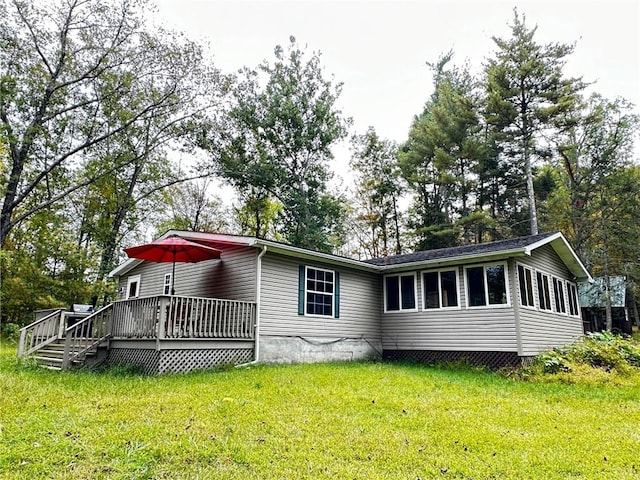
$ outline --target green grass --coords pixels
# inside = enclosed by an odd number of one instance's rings
[[[0,349],[0,478],[5,479],[172,479],[176,478],[203,479],[376,479],[474,479],[545,478],[625,479],[640,478],[640,380],[630,381],[623,385],[576,385],[519,381],[496,374],[466,369],[451,369],[402,364],[362,363],[254,367],[184,375],[142,376],[121,369],[103,372],[53,372],[20,366],[15,359],[15,347],[5,343]]]

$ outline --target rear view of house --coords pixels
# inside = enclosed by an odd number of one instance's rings
[[[561,233],[544,234],[497,242],[360,261],[251,237],[217,234],[174,231],[166,233],[219,250],[221,257],[196,263],[157,263],[130,259],[111,272],[119,281],[118,298],[101,317],[86,317],[79,325],[99,324],[96,320],[105,317],[101,344],[108,362],[137,364],[149,372],[185,371],[210,367],[224,363],[269,362],[310,362],[382,358],[427,361],[465,358],[470,361],[496,366],[517,363],[550,347],[566,344],[583,333],[576,283],[592,279]],[[37,343],[27,327],[23,352],[37,352]],[[83,357],[76,350],[68,353],[66,364]],[[73,336],[72,327],[58,328],[59,336]]]

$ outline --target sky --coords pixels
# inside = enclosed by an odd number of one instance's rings
[[[640,107],[640,0],[579,1],[575,0],[534,1],[466,0],[418,0],[406,1],[324,0],[156,0],[159,18],[167,26],[182,31],[192,39],[208,43],[216,66],[224,72],[233,72],[244,66],[254,67],[265,59],[273,62],[275,45],[287,45],[290,34],[296,37],[299,44],[320,53],[326,76],[344,84],[338,107],[353,120],[352,133],[362,133],[372,125],[381,137],[402,143],[406,138],[414,116],[420,113],[432,90],[432,79],[426,62],[432,62],[450,50],[454,51],[453,64],[460,65],[468,61],[473,72],[480,72],[485,61],[496,49],[491,37],[509,38],[514,7],[526,16],[527,25],[538,27],[535,39],[540,43],[575,43],[575,52],[568,57],[565,73],[569,76],[582,76],[585,81],[596,83],[589,88],[611,98],[622,96]],[[340,175],[346,175],[349,155],[345,144],[335,150],[334,170]]]

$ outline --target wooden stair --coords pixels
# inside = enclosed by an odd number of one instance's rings
[[[49,344],[35,352],[32,357],[39,366],[53,370],[62,370],[65,345],[64,339],[59,339],[55,342]],[[80,357],[72,362],[72,366],[75,368],[89,367],[89,368],[97,366],[105,361],[107,354],[107,348],[101,346],[90,350]]]

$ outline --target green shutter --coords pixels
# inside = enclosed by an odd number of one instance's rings
[[[304,315],[305,309],[305,265],[299,265],[299,279],[298,302],[298,315]]]
[[[340,277],[339,272],[335,271],[334,300],[334,318],[340,318]]]

